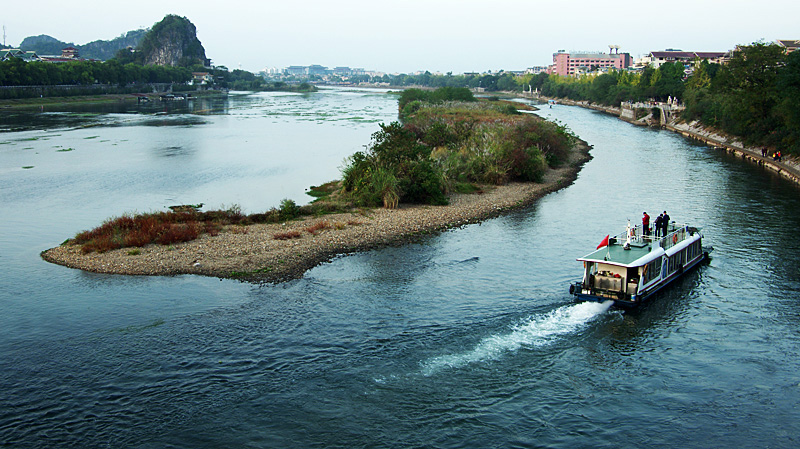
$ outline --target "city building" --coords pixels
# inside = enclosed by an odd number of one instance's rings
[[[610,46],[610,50],[617,50],[613,53],[591,52],[568,52],[561,50],[553,54],[553,65],[550,66],[549,73],[564,76],[574,76],[594,70],[606,70],[613,68],[620,70],[625,69],[631,65],[631,57],[629,53],[618,53],[619,46]]]
[[[539,73],[546,72],[548,71],[548,67],[544,66],[535,66],[533,67],[528,68],[525,70],[525,74],[529,74],[538,75]]]
[[[308,74],[307,67],[305,66],[290,66],[285,69],[285,71],[286,75],[291,76],[307,76]]]
[[[315,75],[322,76],[327,75],[329,72],[328,68],[324,66],[318,65],[312,65],[307,67],[307,74],[311,76],[311,75]]]

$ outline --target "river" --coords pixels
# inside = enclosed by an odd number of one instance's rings
[[[190,104],[89,108],[80,111],[0,112],[0,250],[0,447],[55,447],[210,448],[223,447],[612,447],[796,447],[800,438],[800,243],[792,236],[800,221],[800,189],[766,170],[663,131],[639,128],[597,112],[561,105],[538,113],[565,124],[594,147],[575,184],[545,197],[531,207],[495,219],[432,236],[419,243],[341,257],[310,270],[303,279],[277,285],[257,285],[192,276],[136,277],[91,274],[42,262],[38,253],[115,215],[202,202],[209,208],[239,207],[246,212],[261,212],[287,198],[306,203],[305,188],[336,178],[343,158],[366,145],[378,124],[396,118],[396,96],[380,91],[333,89],[311,94],[233,94],[226,100],[195,100]],[[653,218],[666,209],[674,220],[700,226],[714,258],[639,310],[622,312],[594,304],[574,304],[566,288],[581,275],[576,259],[647,211]]]

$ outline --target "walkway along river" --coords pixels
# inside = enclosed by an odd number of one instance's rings
[[[425,239],[421,243],[346,256],[312,269],[301,279],[275,286],[257,286],[196,276],[137,277],[91,274],[46,263],[38,255],[68,235],[123,211],[191,202],[222,203],[239,191],[247,211],[277,204],[284,174],[296,174],[292,160],[333,148],[349,153],[368,140],[378,121],[391,119],[397,108],[393,95],[328,90],[312,95],[266,95],[235,97],[209,114],[187,111],[151,116],[120,114],[82,116],[83,125],[0,133],[0,176],[2,184],[0,287],[0,445],[12,447],[638,447],[796,447],[800,417],[800,308],[798,296],[800,245],[792,233],[800,221],[798,187],[768,171],[669,133],[634,127],[607,115],[562,105],[540,112],[566,124],[595,148],[575,183],[518,212]],[[692,273],[640,311],[622,314],[593,304],[573,304],[566,288],[580,273],[575,259],[629,219],[663,210],[677,220],[699,224],[715,250],[711,264]],[[279,140],[286,153],[271,151],[270,139]],[[63,116],[51,113],[42,119],[63,124]],[[325,176],[297,180],[307,187]],[[302,139],[324,137],[325,146]],[[225,139],[237,144],[218,148]],[[152,190],[141,179],[158,183]]]

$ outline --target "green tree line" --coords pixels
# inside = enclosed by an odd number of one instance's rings
[[[454,75],[450,73],[443,75],[436,75],[426,71],[425,73],[412,75],[406,74],[373,76],[369,75],[356,75],[347,77],[347,81],[354,84],[363,83],[377,84],[382,83],[395,87],[410,87],[414,86],[438,88],[446,87],[457,88],[469,88],[476,89],[481,88],[488,92],[501,91],[522,91],[522,86],[515,75],[507,72],[499,72],[495,74],[468,74]],[[308,78],[312,81],[320,81],[322,77],[315,75]],[[342,77],[332,76],[331,81],[345,81]]]
[[[174,67],[151,65],[144,66],[133,63],[122,64],[113,59],[105,62],[78,61],[64,63],[26,62],[16,57],[0,62],[0,86],[45,86],[75,84],[79,85],[100,84],[126,85],[140,83],[186,83],[192,78],[190,69],[182,67]]]

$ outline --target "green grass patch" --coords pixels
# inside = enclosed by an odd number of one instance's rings
[[[58,149],[57,152],[67,152],[74,151],[74,148],[60,148],[62,149]]]
[[[468,194],[483,193],[483,190],[475,184],[468,182],[458,182],[453,185],[453,192],[463,194]]]
[[[313,197],[318,199],[327,197],[337,191],[341,188],[339,181],[332,181],[319,186],[311,186],[306,192],[306,194]]]
[[[22,166],[22,169],[29,170],[27,169],[32,169],[35,167],[33,166]]]

